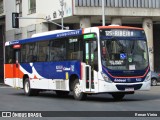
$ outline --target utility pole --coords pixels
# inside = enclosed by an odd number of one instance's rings
[[[104,0],[102,0],[102,26],[105,26],[105,9]]]
[[[64,0],[60,0],[61,10],[60,12],[61,16],[61,23],[62,29],[63,31],[64,22],[63,18],[64,16],[64,12],[63,8],[64,4]]]

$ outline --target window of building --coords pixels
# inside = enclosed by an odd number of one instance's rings
[[[15,34],[15,40],[18,40],[22,39],[22,33],[17,33],[19,34]]]
[[[3,8],[4,4],[3,6],[3,0],[0,0],[0,13],[1,15],[4,11],[4,6]]]
[[[36,0],[29,0],[29,14],[37,13],[36,12]]]
[[[36,33],[36,30],[32,30],[34,31],[28,31],[27,33],[27,37],[29,38],[33,37],[31,36]]]
[[[15,40],[19,40],[22,39],[22,29],[20,28],[18,29],[16,29],[14,34],[14,38]]]
[[[34,33],[35,35],[36,31],[36,24],[32,24],[34,25],[29,25],[27,28],[27,38],[31,38]]]

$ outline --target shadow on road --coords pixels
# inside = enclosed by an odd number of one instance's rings
[[[132,95],[126,95],[123,100],[119,101],[115,101],[110,94],[102,94],[92,95],[88,95],[86,100],[84,101],[88,102],[86,101],[91,102],[128,102],[143,101],[159,100],[160,100],[160,95],[156,93],[156,94],[153,93],[152,95],[150,92],[146,92],[145,90],[145,92],[141,91],[142,92],[138,92]],[[12,95],[19,96],[32,97],[30,98],[34,97],[46,99],[54,99],[58,100],[63,99],[70,100],[74,100],[72,93],[71,92],[68,96],[64,97],[58,97],[55,93],[54,91],[40,92],[41,93],[37,96],[25,96],[23,92],[22,90],[22,92],[14,93],[13,92],[9,94]],[[157,85],[156,87],[158,87]]]

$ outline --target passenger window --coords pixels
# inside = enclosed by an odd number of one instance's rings
[[[38,53],[37,54],[38,58],[37,58],[39,62],[45,61],[49,61],[49,41],[42,41],[44,42],[39,42],[38,45]]]
[[[54,40],[50,41],[50,61],[61,61],[66,60],[66,40],[62,39],[58,39],[60,40]]]

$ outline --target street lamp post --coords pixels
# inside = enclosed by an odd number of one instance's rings
[[[105,9],[104,0],[102,0],[102,26],[105,26]]]
[[[64,4],[64,0],[60,0],[61,10],[61,23],[62,29],[63,31],[64,23],[63,19],[64,13],[63,8]]]

